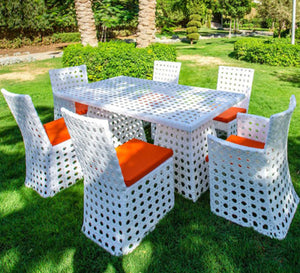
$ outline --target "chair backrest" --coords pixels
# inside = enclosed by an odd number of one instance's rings
[[[87,69],[85,64],[80,66],[68,67],[66,68],[49,70],[49,74],[52,88],[53,91],[61,90],[65,90],[71,88],[88,83],[87,73]]]
[[[287,146],[287,142],[289,127],[292,114],[296,106],[296,100],[294,95],[292,95],[290,99],[290,102],[289,107],[286,111],[272,115],[270,118],[269,127],[266,143],[265,148],[268,151],[286,151]]]
[[[254,70],[253,69],[234,67],[223,66],[219,66],[218,79],[217,86],[217,90],[237,93],[241,93],[245,94],[246,98],[238,105],[248,110],[250,99],[251,93],[254,74]]]
[[[33,104],[30,96],[28,95],[17,94],[11,93],[4,89],[0,89],[15,119],[21,131],[26,149],[33,146],[40,147],[51,146],[49,139],[41,122],[39,117]]]
[[[86,117],[74,113],[62,107],[62,113],[75,147],[76,154],[83,171],[87,183],[93,181],[96,183],[102,183],[110,187],[111,185],[120,190],[125,190],[126,188],[117,156],[116,151],[113,144],[112,135],[110,131],[108,121],[104,119]]]
[[[159,61],[154,61],[154,63],[153,80],[156,81],[172,83],[178,84],[181,65],[181,63],[179,62]]]

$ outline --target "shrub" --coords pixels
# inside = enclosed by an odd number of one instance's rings
[[[300,39],[300,28],[298,27],[295,31],[295,37],[296,39]]]
[[[52,35],[52,40],[54,43],[58,43],[60,42],[64,43],[71,42],[79,42],[81,41],[81,37],[79,32],[74,32],[76,33],[56,33]]]
[[[192,45],[194,40],[196,40],[196,42],[199,38],[198,28],[201,27],[201,16],[197,14],[193,14],[190,16],[190,20],[187,25],[189,27],[186,29],[187,35],[187,37],[191,42]]]
[[[3,49],[15,48],[19,48],[23,46],[34,45],[49,45],[53,43],[57,43],[64,42],[62,43],[73,42],[80,42],[81,40],[80,33],[57,33],[50,36],[38,37],[34,37],[33,40],[30,39],[26,37],[20,38],[22,37],[18,37],[11,40],[5,39],[5,38],[0,40],[0,48]]]
[[[280,33],[280,37],[282,38],[286,38],[286,37],[290,36],[290,30],[288,29],[284,30],[283,29]],[[273,33],[273,38],[277,38],[279,37],[279,33],[278,29],[275,29]]]
[[[136,48],[134,43],[129,44],[121,41],[112,41],[107,43],[99,43],[98,47],[85,46],[85,47],[80,44],[70,45],[64,50],[63,57],[63,66],[74,66],[84,64],[88,65],[87,66],[90,81],[96,81],[122,75],[148,79],[152,79],[154,60],[175,61],[176,59],[176,53],[175,48],[169,45],[161,44],[153,44],[146,48]]]
[[[286,39],[277,39],[265,40],[246,38],[248,39],[242,39],[238,41],[234,44],[234,52],[237,59],[244,60],[250,62],[265,64],[276,66],[293,66],[300,67],[300,45],[292,45],[287,43]]]

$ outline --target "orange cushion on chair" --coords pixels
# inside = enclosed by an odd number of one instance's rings
[[[244,146],[255,148],[264,149],[265,143],[257,141],[242,137],[234,135],[230,135],[226,140],[227,141]]]
[[[215,116],[214,120],[226,123],[228,123],[233,120],[236,119],[237,113],[245,113],[247,112],[245,108],[232,107],[222,113],[216,117]]]
[[[133,139],[116,148],[116,152],[125,183],[127,187],[132,185],[157,167],[173,155],[173,151],[170,149],[162,147],[147,143],[143,141],[137,139]]]
[[[75,101],[75,105],[76,113],[80,115],[84,115],[87,114],[88,110],[88,105],[83,104],[76,102]]]
[[[49,139],[51,144],[54,146],[63,142],[71,138],[70,137],[70,136],[66,125],[64,121],[64,118],[61,118],[45,124],[44,123],[44,127]]]

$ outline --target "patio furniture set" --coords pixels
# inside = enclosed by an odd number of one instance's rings
[[[289,108],[285,111],[267,118],[247,114],[252,86],[254,70],[242,68],[219,66],[217,90],[177,84],[182,63],[155,61],[154,66],[153,81],[122,76],[88,84],[86,65],[49,71],[54,101],[54,121],[42,125],[29,95],[13,94],[5,90],[1,90],[22,133],[26,152],[26,172],[25,185],[34,189],[43,197],[49,197],[72,185],[84,176],[84,218],[82,230],[86,236],[114,255],[118,256],[130,253],[155,226],[174,206],[174,191],[195,203],[206,190],[210,188],[210,204],[212,212],[242,226],[252,227],[257,231],[272,238],[284,239],[299,203],[299,198],[294,190],[289,171],[287,156],[287,142],[290,120],[296,105],[295,97],[291,96]],[[155,144],[147,143],[143,125],[151,122],[151,134]]]

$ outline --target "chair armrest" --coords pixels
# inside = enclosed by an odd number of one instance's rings
[[[266,141],[269,128],[269,118],[248,114],[246,114],[238,113],[237,118],[237,135],[243,137],[257,141],[266,143]]]
[[[243,169],[254,174],[257,172],[257,168],[261,169],[265,165],[267,161],[264,149],[253,148],[236,144],[227,141],[216,137],[212,135],[208,135],[208,148],[209,166],[210,172],[213,172],[215,168],[226,168],[231,166],[238,171]]]

